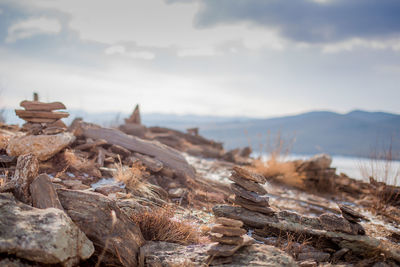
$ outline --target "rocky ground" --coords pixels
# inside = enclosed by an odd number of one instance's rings
[[[45,103],[37,101],[22,101],[21,105],[24,109],[15,112],[27,122],[22,126],[0,124],[0,266],[257,266],[397,266],[400,262],[400,189],[377,182],[372,176],[369,183],[354,180],[342,174],[338,175],[332,167],[329,155],[319,155],[304,161],[280,162],[261,162],[250,157],[252,151],[248,148],[225,151],[222,144],[201,137],[195,128],[185,133],[159,127],[147,128],[141,124],[139,108],[117,128],[106,128],[76,119],[68,128],[60,119],[68,116],[67,112],[54,111],[66,108],[61,102]]]

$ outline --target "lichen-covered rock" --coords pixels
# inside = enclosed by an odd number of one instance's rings
[[[164,242],[147,242],[141,249],[139,259],[141,266],[161,266],[165,267],[174,266],[203,266],[206,262],[208,257],[207,252],[210,246],[205,244],[185,246],[177,244]],[[254,244],[240,249],[229,259],[230,263],[222,265],[212,265],[215,266],[239,267],[246,266],[262,266],[266,267],[293,266],[297,266],[297,265],[293,258],[281,250],[272,246],[260,244]]]
[[[75,136],[73,134],[66,132],[53,135],[33,135],[17,136],[10,139],[7,148],[7,154],[13,156],[18,156],[29,153],[33,153],[40,161],[44,161],[50,158],[70,144],[75,140]]]
[[[86,236],[72,221],[63,211],[54,208],[44,209],[38,209],[24,204],[15,200],[10,193],[0,194],[0,253],[4,253],[16,255],[17,257],[44,264],[62,264],[68,266],[89,258],[94,253],[94,248],[92,243]]]

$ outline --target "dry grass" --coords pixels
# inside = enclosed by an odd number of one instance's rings
[[[275,140],[271,141],[271,134],[272,133],[268,132],[267,137],[267,141],[266,150],[268,156],[264,159],[261,157],[253,161],[253,167],[256,172],[261,174],[267,178],[271,181],[273,181],[300,188],[303,188],[303,181],[304,177],[296,172],[296,166],[294,162],[286,160],[295,141],[295,137],[288,140],[283,139],[280,132],[277,133]],[[262,145],[260,145],[260,149],[264,149]]]
[[[359,165],[360,172],[363,178],[369,181],[373,188],[372,192],[378,201],[375,202],[372,208],[376,211],[384,211],[388,205],[393,204],[393,202],[400,202],[399,189],[392,185],[400,185],[400,164],[394,160],[400,155],[395,154],[392,145],[393,141],[392,139],[388,147],[384,147],[379,151],[376,149],[372,152],[368,163]]]
[[[132,217],[133,221],[139,226],[143,235],[146,240],[157,241],[163,241],[182,244],[184,245],[189,244],[200,243],[200,234],[198,230],[188,221],[175,220],[174,215],[174,210],[170,208],[160,208],[147,212],[139,213]]]
[[[140,162],[136,162],[130,167],[125,166],[120,162],[116,164],[116,171],[114,175],[115,180],[125,183],[126,187],[133,195],[142,197],[151,198],[158,198],[157,191],[157,187],[148,182],[147,179],[149,175],[146,171],[146,169]]]

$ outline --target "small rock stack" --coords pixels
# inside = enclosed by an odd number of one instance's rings
[[[232,262],[232,257],[236,251],[245,246],[251,245],[255,241],[245,233],[248,232],[242,228],[243,222],[236,220],[228,218],[223,217],[219,217],[215,219],[217,224],[211,229],[211,241],[219,243],[211,246],[207,253],[210,255],[209,262],[210,265],[218,265]]]
[[[232,175],[228,178],[234,182],[231,186],[231,189],[235,195],[234,203],[244,208],[249,210],[258,212],[269,215],[274,214],[274,210],[271,209],[269,205],[269,198],[266,196],[262,196],[268,193],[262,185],[266,182],[266,178],[241,167],[235,166],[233,169]]]
[[[365,229],[358,223],[362,220],[368,220],[367,218],[358,212],[346,205],[338,205],[343,217],[344,218],[348,221],[350,222],[352,228],[354,233],[361,235],[365,235]]]
[[[16,115],[22,119],[26,121],[22,128],[32,134],[55,134],[63,131],[66,129],[66,125],[60,120],[69,116],[69,113],[65,112],[54,112],[54,110],[66,109],[65,105],[61,102],[45,103],[37,101],[25,101],[20,102],[20,106],[24,108],[24,110],[20,109],[15,110]]]

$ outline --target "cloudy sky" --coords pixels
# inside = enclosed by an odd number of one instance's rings
[[[31,98],[32,92],[37,90],[44,101],[62,100],[69,108],[77,108],[92,111],[131,111],[136,103],[141,103],[143,112],[184,113],[197,114],[262,117],[290,114],[319,109],[347,112],[353,109],[377,110],[400,113],[400,0],[394,0],[149,0],[0,0],[0,105],[15,108],[22,99]]]

